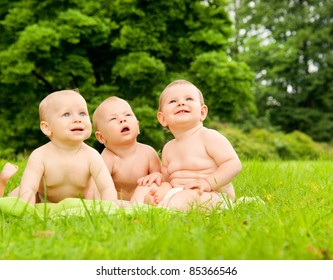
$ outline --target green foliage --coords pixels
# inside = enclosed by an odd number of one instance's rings
[[[247,65],[234,61],[230,61],[228,57],[225,53],[217,52],[208,52],[198,56],[192,63],[190,70],[190,74],[194,83],[200,88],[203,93],[211,115],[220,117],[223,121],[234,121],[241,112],[255,112],[254,102],[254,98],[251,91],[251,87],[253,84],[253,75]]]
[[[225,125],[215,122],[210,122],[209,126],[219,131],[227,137],[239,155],[241,159],[252,159],[273,160],[302,160],[328,158],[332,158],[333,154],[333,149],[325,145],[314,142],[309,136],[299,131],[294,131],[290,133],[286,134],[279,132],[273,132],[263,129],[257,129],[255,128],[246,133],[239,129],[232,126]]]
[[[112,72],[113,77],[116,81],[116,83],[121,89],[120,95],[130,100],[138,96],[149,96],[153,90],[153,86],[163,81],[165,74],[165,66],[162,61],[151,56],[147,53],[143,52],[139,52],[137,53],[129,53],[128,55],[120,57],[113,67]]]
[[[234,10],[236,14],[236,45],[233,50],[233,57],[246,62],[256,74],[256,82],[254,91],[260,116],[268,116],[271,123],[285,132],[289,133],[295,130],[299,130],[309,135],[316,141],[331,141],[333,130],[332,122],[333,92],[332,71],[333,67],[332,52],[332,38],[333,26],[331,21],[332,17],[333,2],[329,0],[309,1],[291,1],[287,0],[279,1],[270,0],[264,1],[240,0]]]
[[[156,109],[155,109],[148,105],[149,101],[145,98],[139,99],[138,98],[131,102],[131,106],[138,120],[139,120],[140,134],[138,138],[138,141],[152,146],[159,147],[157,150],[161,149],[165,143],[165,134],[160,124],[157,119],[156,114]]]
[[[207,53],[214,60],[214,52],[219,53],[219,70],[231,73],[215,74],[215,78],[225,78],[228,88],[222,93],[228,98],[232,97],[228,104],[221,103],[215,110],[212,106],[212,116],[218,111],[226,116],[236,116],[241,108],[251,108],[250,85],[251,71],[242,64],[231,62],[226,54],[232,33],[231,21],[226,10],[226,1],[222,0],[207,1],[191,0],[150,1],[146,0],[109,1],[99,0],[41,1],[34,0],[3,1],[3,8],[0,14],[0,30],[3,39],[0,43],[0,97],[1,103],[0,122],[6,130],[0,136],[0,150],[13,149],[17,152],[30,151],[45,142],[45,138],[39,130],[37,108],[40,101],[49,93],[61,89],[78,88],[89,104],[90,114],[99,103],[108,96],[117,95],[133,103],[141,124],[140,141],[153,145],[158,151],[168,136],[158,124],[155,115],[159,92],[173,79],[192,76],[195,84],[195,70],[207,75],[195,67],[200,67],[201,56]],[[213,94],[221,93],[221,86],[216,82],[208,84],[202,83],[204,92],[211,93],[211,104],[216,103]],[[97,141],[93,137],[87,142],[95,146]],[[194,66],[189,74],[192,62]]]

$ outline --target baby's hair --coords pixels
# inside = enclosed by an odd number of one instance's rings
[[[176,80],[174,81],[173,81],[166,86],[162,92],[159,98],[159,106],[158,111],[161,111],[161,107],[164,94],[167,89],[175,85],[183,85],[181,84],[191,85],[196,88],[197,92],[198,90],[199,98],[202,106],[203,104],[204,106],[204,98],[202,93],[195,85],[190,82],[186,80]]]
[[[128,103],[127,101],[123,99],[116,96],[111,96],[102,101],[95,110],[93,114],[92,120],[93,126],[95,130],[98,130],[98,119],[100,114],[100,110],[105,103],[107,102],[120,100],[125,102]],[[131,107],[130,104],[129,106]]]
[[[75,93],[81,96],[81,95],[78,88],[74,88],[76,89],[67,89],[53,92],[49,94],[40,102],[39,107],[39,113],[40,121],[44,121],[45,119],[46,114],[48,110],[49,102],[49,100],[53,98],[56,94],[71,94]]]

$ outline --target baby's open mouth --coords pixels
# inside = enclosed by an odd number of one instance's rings
[[[124,127],[121,131],[121,133],[126,132],[130,130],[128,127]]]

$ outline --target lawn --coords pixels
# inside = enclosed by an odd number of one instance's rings
[[[147,210],[135,211],[131,215],[119,209],[113,216],[102,213],[90,213],[85,217],[64,217],[53,219],[41,219],[31,216],[14,217],[0,211],[0,259],[5,260],[178,260],[312,260],[333,259],[333,240],[331,236],[333,229],[333,209],[332,204],[333,166],[332,161],[286,161],[266,162],[253,160],[243,162],[243,170],[233,182],[238,196],[258,197],[265,201],[264,206],[254,202],[238,204],[234,209],[204,213],[196,209],[184,214],[151,207]],[[10,181],[6,192],[18,185],[26,161],[19,161],[20,170]],[[1,160],[0,167],[6,162]]]

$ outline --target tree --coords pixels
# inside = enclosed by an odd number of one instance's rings
[[[236,13],[236,26],[238,31],[237,44],[233,51],[233,56],[247,62],[256,73],[257,84],[255,92],[258,107],[261,116],[268,116],[271,123],[286,132],[300,130],[308,134],[317,141],[331,141],[333,132],[333,85],[332,81],[333,61],[333,41],[332,37],[333,29],[332,18],[333,2],[329,0],[285,0],[281,1],[241,0],[234,0],[234,6]]]
[[[88,102],[91,113],[104,98],[114,95],[127,99],[133,106],[142,125],[140,139],[160,150],[166,136],[154,130],[162,131],[156,119],[156,112],[158,96],[163,87],[173,79],[188,78],[194,83],[198,80],[198,86],[203,86],[206,92],[211,92],[212,96],[208,98],[213,106],[215,100],[222,98],[233,100],[227,107],[225,103],[216,103],[214,111],[230,117],[254,105],[249,90],[251,72],[245,65],[233,62],[225,55],[230,45],[229,39],[232,34],[231,22],[225,8],[226,4],[224,0],[201,1],[197,0],[165,0],[161,1],[143,0],[66,0],[56,1],[20,0],[8,1],[0,0],[3,8],[0,12],[0,29],[2,36],[0,47],[0,98],[2,106],[0,113],[0,124],[7,129],[6,134],[0,136],[0,147],[10,147],[21,153],[25,148],[29,151],[47,140],[38,129],[38,105],[41,99],[51,92],[66,88],[78,88]],[[200,66],[206,55],[219,53],[217,61],[210,65],[215,72],[215,78],[210,78],[210,73],[201,71]],[[218,78],[229,79],[222,97],[213,98],[213,94],[220,94],[221,88]],[[205,81],[205,77],[198,78],[199,74],[206,75],[207,80],[215,79],[214,83]],[[241,78],[243,86],[237,87],[234,83]],[[226,69],[232,71],[226,75],[220,74]],[[98,145],[93,136],[90,143]]]

